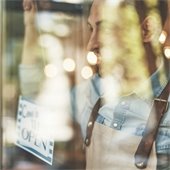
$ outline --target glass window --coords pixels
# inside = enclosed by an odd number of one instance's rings
[[[88,120],[98,98],[102,97],[102,101],[99,108],[96,121],[106,126],[135,135],[142,136],[153,98],[159,96],[169,79],[169,69],[168,60],[170,55],[169,40],[169,17],[166,17],[167,5],[164,1],[135,1],[123,0],[119,1],[101,0],[93,0],[93,5],[91,6],[92,0],[1,0],[0,3],[0,42],[1,63],[0,72],[0,89],[1,101],[0,106],[1,110],[0,121],[1,127],[0,140],[0,164],[2,170],[45,170],[68,169],[85,169],[86,163],[85,149],[83,147],[83,141],[86,136],[86,128],[94,124]],[[168,113],[163,121],[162,127],[169,122]],[[89,10],[92,6],[90,14]]]
[[[85,166],[84,151],[82,148],[81,130],[76,120],[74,105],[75,98],[73,94],[75,83],[84,81],[86,77],[90,77],[88,71],[84,71],[85,76],[78,75],[77,72],[83,68],[86,64],[85,57],[81,57],[86,55],[85,44],[87,38],[85,34],[86,30],[86,11],[90,3],[82,1],[56,1],[52,0],[44,1],[34,1],[30,4],[25,4],[32,1],[10,0],[6,1],[1,1],[1,35],[2,65],[1,69],[2,79],[2,101],[3,105],[2,114],[2,124],[3,130],[2,134],[3,144],[1,153],[2,155],[2,169],[14,170],[15,169],[47,170],[60,169],[83,169]],[[92,70],[86,66],[89,70],[91,75]]]

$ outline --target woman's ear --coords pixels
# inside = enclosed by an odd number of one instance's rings
[[[141,28],[142,26],[142,36],[143,42],[151,42],[154,32],[154,29],[156,25],[156,22],[154,17],[149,16],[147,17],[146,17],[142,23]]]

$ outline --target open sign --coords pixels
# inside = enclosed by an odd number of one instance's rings
[[[44,129],[44,128],[48,128],[50,127],[43,126],[43,122],[41,122],[41,116],[44,115],[44,111],[48,116],[49,111],[46,110],[27,100],[23,97],[21,96],[19,100],[17,118],[17,127],[16,125],[17,136],[16,145],[29,152],[51,165],[52,165],[53,156],[54,142],[54,141],[47,133],[43,133]]]

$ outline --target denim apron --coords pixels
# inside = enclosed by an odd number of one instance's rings
[[[96,122],[94,124],[93,132],[91,137],[91,141],[90,145],[86,148],[86,169],[89,170],[140,170],[135,166],[134,159],[134,155],[138,145],[139,145],[141,138],[141,136],[137,136],[113,129],[103,125]],[[155,170],[156,168],[156,160],[155,145],[153,145],[152,151],[149,159],[147,168],[144,170]]]

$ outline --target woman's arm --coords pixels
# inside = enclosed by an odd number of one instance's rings
[[[34,0],[23,0],[24,18],[25,33],[24,38],[23,49],[21,59],[21,63],[19,67],[19,74],[20,84],[21,94],[24,96],[33,98],[36,97],[39,92],[41,88],[44,76],[43,70],[42,66],[38,60],[40,55],[38,51],[39,51],[38,38],[39,35],[36,24],[36,18],[37,8],[36,4]]]
[[[36,2],[33,0],[23,0],[24,17],[25,33],[24,39],[23,50],[21,64],[27,65],[30,64],[36,64],[38,57],[37,51],[38,47],[38,32],[36,26],[36,21],[35,23],[36,18],[36,14],[37,10]]]

